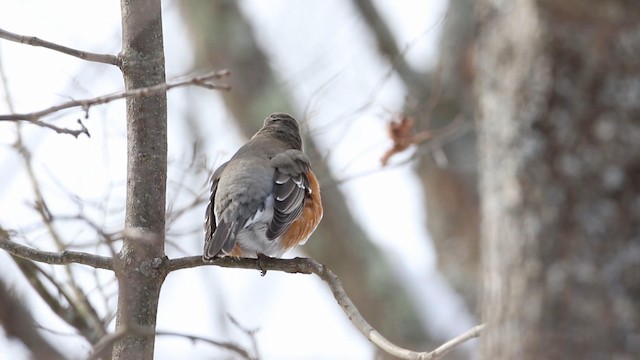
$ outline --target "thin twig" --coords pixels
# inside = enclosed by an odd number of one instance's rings
[[[91,106],[106,104],[115,100],[136,97],[147,97],[168,91],[170,89],[192,85],[210,89],[229,90],[230,86],[209,83],[211,80],[223,78],[231,73],[227,70],[219,70],[201,76],[197,76],[169,83],[163,83],[148,87],[140,88],[132,90],[88,99],[74,100],[44,109],[39,111],[27,113],[19,113],[0,115],[0,121],[24,121],[39,126],[51,129],[59,133],[64,133],[76,136],[83,133],[90,135],[80,120],[81,130],[72,130],[58,127],[40,120],[41,118],[59,111],[72,108],[81,107],[87,113]]]
[[[76,298],[69,292],[61,281],[57,281],[53,276],[31,261],[14,256],[12,256],[16,264],[25,277],[40,297],[58,317],[76,329],[78,333],[91,343],[99,341],[107,332],[94,309],[82,293],[80,298]]]
[[[401,359],[430,360],[440,359],[443,355],[454,347],[470,339],[478,336],[485,329],[485,325],[480,325],[449,341],[432,352],[418,352],[402,348],[394,344],[382,335],[365,320],[346,293],[338,277],[326,266],[308,258],[279,259],[263,256],[257,259],[225,257],[206,262],[199,256],[189,257],[167,260],[165,268],[168,274],[172,271],[206,265],[214,265],[224,267],[255,269],[264,272],[270,270],[283,271],[289,273],[315,274],[328,284],[336,300],[350,320],[364,336],[381,349],[389,354]]]
[[[256,335],[259,330],[258,328],[254,329],[249,329],[245,327],[241,324],[231,314],[227,314],[228,317],[234,326],[235,326],[247,336],[251,341],[253,351],[255,355],[253,360],[259,360],[260,358],[257,340]]]
[[[469,340],[480,336],[481,333],[486,330],[487,324],[485,323],[483,324],[477,325],[458,336],[448,341],[436,349],[431,352],[432,356],[425,359],[439,359],[441,358],[457,346]]]
[[[77,119],[77,123],[80,125],[80,129],[72,129],[55,126],[55,125],[34,119],[35,120],[25,120],[31,123],[42,127],[50,129],[54,131],[59,134],[68,134],[78,138],[79,135],[84,134],[88,137],[90,137],[90,134],[88,130],[82,122],[81,119]]]
[[[63,320],[77,329],[82,336],[92,343],[98,341],[106,332],[104,325],[83,290],[77,285],[71,267],[66,267],[65,271],[68,277],[66,281],[57,281],[48,273],[41,268],[35,265],[32,261],[20,258],[14,255],[13,259],[33,287],[52,310]],[[24,162],[34,192],[35,200],[34,206],[57,246],[59,251],[65,250],[62,240],[53,223],[53,217],[42,193],[31,162],[32,156],[30,151],[24,144],[20,124],[16,123],[16,133],[17,137],[14,147]],[[6,101],[9,108],[13,113],[13,103],[8,89],[5,83]],[[69,306],[64,306],[55,293],[62,295]],[[12,240],[10,236],[3,228],[2,237]],[[51,288],[45,284],[41,277],[45,278],[55,289]],[[3,69],[0,64],[0,71],[2,78],[6,80]],[[67,286],[72,290],[73,294],[67,293]]]
[[[188,339],[192,341],[199,341],[207,343],[233,352],[239,355],[243,358],[248,360],[252,360],[257,359],[250,355],[248,351],[244,349],[240,346],[232,342],[221,341],[215,340],[208,338],[195,335],[183,334],[183,333],[168,331],[155,331],[155,336],[172,336],[183,337]]]
[[[1,38],[23,44],[31,45],[37,47],[43,47],[82,59],[88,61],[120,66],[120,59],[116,56],[108,54],[100,54],[83,51],[71,48],[30,36],[19,35],[2,29],[0,29],[0,38]]]
[[[0,230],[0,248],[15,256],[25,259],[55,265],[65,265],[74,263],[81,264],[107,270],[113,270],[113,264],[111,258],[83,252],[71,251],[51,252],[39,250],[14,242],[7,237]]]
[[[105,357],[111,350],[114,343],[128,335],[131,331],[125,325],[111,333],[106,335],[99,341],[94,345],[93,350],[87,360],[92,360],[101,359]]]
[[[126,336],[134,334],[139,335],[173,336],[183,337],[192,341],[201,341],[233,352],[240,356],[242,359],[252,360],[256,359],[250,355],[247,351],[240,346],[232,342],[219,341],[195,335],[192,335],[169,331],[154,331],[150,329],[128,326],[124,326],[114,332],[109,334],[104,337],[94,346],[93,351],[90,355],[87,360],[92,360],[99,359],[107,353],[107,349],[109,349],[119,340]]]

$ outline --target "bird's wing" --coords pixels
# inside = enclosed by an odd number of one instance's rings
[[[204,228],[205,235],[204,256],[205,259],[214,259],[224,244],[219,244],[213,241],[213,235],[216,231],[218,226],[216,216],[214,210],[214,202],[221,175],[228,163],[227,161],[217,169],[212,176],[211,194],[209,202],[206,210]],[[218,229],[222,232],[229,231],[231,227],[227,229]]]
[[[271,158],[271,164],[275,170],[273,181],[274,207],[274,214],[266,233],[267,238],[271,240],[275,239],[282,235],[301,214],[307,197],[311,190],[309,179],[307,173],[310,169],[309,159],[302,151],[290,149]]]

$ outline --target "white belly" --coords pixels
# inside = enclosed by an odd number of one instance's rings
[[[255,257],[259,253],[273,257],[281,257],[285,251],[281,245],[280,237],[273,240],[267,239],[266,232],[268,225],[271,221],[273,216],[273,203],[274,201],[272,197],[268,197],[265,202],[263,211],[258,211],[254,217],[248,220],[243,229],[236,235],[236,244],[242,250],[241,257]]]

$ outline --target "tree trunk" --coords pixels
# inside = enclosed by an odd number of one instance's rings
[[[119,296],[116,329],[125,329],[151,331],[155,330],[159,293],[165,275],[161,268],[164,251],[166,180],[167,168],[167,128],[166,95],[162,94],[146,97],[127,98],[127,130],[128,152],[126,214],[126,235],[119,257],[120,263],[116,272],[119,283]],[[165,68],[160,0],[121,0],[123,32],[123,48],[121,53],[122,69],[127,90],[154,85],[165,82]],[[128,335],[115,344],[114,359],[152,359],[155,336]]]
[[[518,0],[511,2],[484,0],[479,9],[482,30],[479,43],[477,87],[480,113],[479,134],[482,211],[483,260],[485,283],[483,314],[490,327],[482,339],[483,358],[492,359],[637,359],[640,350],[640,157],[640,3],[620,0],[577,1]]]

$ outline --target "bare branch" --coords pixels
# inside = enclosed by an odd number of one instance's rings
[[[52,124],[41,121],[35,119],[33,120],[25,120],[35,125],[51,129],[52,130],[59,134],[68,134],[78,138],[79,135],[84,134],[88,137],[90,137],[90,134],[80,119],[76,120],[80,126],[80,129],[71,129],[59,127]]]
[[[38,250],[15,242],[9,239],[5,231],[0,231],[0,248],[15,256],[25,259],[55,265],[65,265],[75,263],[91,266],[97,268],[108,270],[113,270],[113,264],[111,258],[101,256],[82,252],[72,251],[51,252]]]
[[[254,359],[259,360],[260,358],[256,335],[259,329],[249,329],[240,324],[234,317],[229,314],[226,314],[232,323],[234,325],[248,337],[251,341],[252,346],[254,354],[255,354]]]
[[[401,79],[413,89],[428,89],[428,84],[422,80],[424,76],[418,72],[406,61],[404,52],[400,50],[397,44],[392,32],[377,10],[373,2],[366,0],[353,0],[352,2],[355,8],[359,13],[367,26],[371,29],[375,39],[378,50],[383,56],[387,57]]]
[[[431,357],[427,357],[424,359],[440,359],[450,351],[457,346],[469,340],[480,336],[481,333],[486,330],[487,324],[485,323],[483,324],[477,325],[458,336],[448,341],[436,349],[429,353]]]
[[[253,269],[265,272],[269,270],[282,271],[289,273],[315,274],[328,284],[336,300],[348,317],[360,332],[379,348],[392,355],[402,359],[438,360],[455,347],[468,340],[479,336],[486,326],[485,324],[479,325],[444,344],[432,352],[417,352],[402,348],[394,344],[383,336],[364,319],[346,293],[339,279],[330,269],[314,260],[305,258],[281,259],[266,257],[261,257],[257,259],[225,257],[209,262],[205,262],[200,255],[175,259],[167,260],[164,267],[167,274],[177,270],[207,265],[214,265],[223,267]],[[54,264],[63,264],[78,263],[104,269],[113,270],[113,264],[110,258],[85,253],[70,251],[64,251],[59,253],[40,251],[14,242],[8,239],[5,232],[0,232],[0,247],[13,255],[30,260]],[[119,331],[109,335],[96,344],[94,355],[99,356],[107,347],[128,334],[127,332]],[[214,341],[207,341],[213,344],[218,343]],[[164,335],[179,335],[166,333]]]
[[[0,121],[24,121],[39,126],[51,129],[59,133],[71,134],[76,137],[83,133],[90,135],[80,120],[81,129],[77,130],[66,129],[41,121],[41,118],[66,109],[80,107],[87,113],[91,106],[106,104],[115,100],[136,97],[147,97],[162,93],[174,88],[189,86],[199,86],[207,89],[230,90],[229,85],[221,85],[209,83],[211,80],[223,78],[231,73],[227,70],[219,70],[201,76],[197,76],[169,83],[164,83],[156,85],[88,99],[74,100],[31,113],[19,113],[0,115]]]
[[[169,260],[165,265],[166,274],[176,270],[206,265],[214,265],[224,267],[252,269],[260,270],[264,273],[269,270],[281,271],[289,273],[315,274],[328,284],[336,300],[350,320],[363,335],[381,349],[389,354],[402,359],[431,360],[439,359],[445,354],[456,346],[472,338],[479,336],[486,326],[480,325],[449,341],[432,352],[418,352],[405,349],[394,344],[383,336],[365,320],[346,293],[338,277],[326,266],[308,258],[280,259],[263,256],[256,259],[250,258],[238,258],[228,257],[218,258],[210,262],[205,262],[200,255]]]
[[[180,258],[167,260],[165,266],[165,270],[168,274],[173,271],[207,265],[213,265],[228,268],[252,269],[261,271],[268,270],[281,271],[289,273],[313,274],[313,271],[309,265],[309,262],[316,262],[305,258],[283,259],[279,259],[268,257],[263,257],[259,259],[251,258],[223,257],[205,263],[201,256],[191,256]]]
[[[20,35],[1,29],[0,30],[0,38],[1,38],[23,44],[31,45],[37,47],[43,47],[82,59],[88,61],[120,66],[120,61],[117,56],[106,54],[98,54],[74,49],[50,42],[35,37]]]
[[[256,357],[251,356],[247,351],[238,345],[232,342],[220,341],[194,335],[185,334],[177,332],[165,331],[156,331],[155,334],[157,336],[172,336],[183,337],[192,341],[199,341],[203,342],[219,347],[229,350],[239,355],[245,359],[252,360]]]
[[[167,331],[153,331],[153,329],[147,329],[130,326],[123,327],[104,337],[94,346],[93,351],[87,360],[93,360],[102,358],[113,345],[117,341],[131,334],[163,336],[172,336],[183,337],[192,341],[201,341],[215,346],[220,347],[235,353],[244,359],[251,360],[256,359],[240,346],[232,342],[219,341],[199,336]]]
[[[95,310],[88,301],[84,294],[79,294],[80,298],[75,298],[66,288],[61,281],[58,281],[32,261],[12,256],[16,264],[32,287],[51,310],[54,313],[62,320],[73,327],[88,341],[93,344],[99,341],[107,332],[105,328],[105,324],[99,318]],[[63,305],[62,297],[68,305]],[[77,293],[73,288],[73,293]]]

